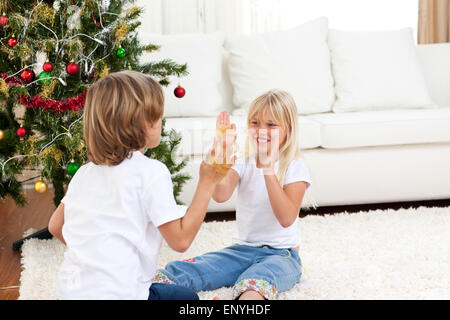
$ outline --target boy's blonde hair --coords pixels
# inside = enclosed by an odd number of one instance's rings
[[[135,71],[121,71],[110,74],[88,88],[84,110],[83,132],[88,151],[88,159],[98,165],[105,165],[112,166],[120,164],[125,158],[129,158],[133,151],[145,148],[148,128],[162,117],[164,109],[164,96],[160,85],[149,76]]]
[[[247,122],[247,126],[250,127],[250,122],[256,115],[264,113],[266,111],[270,112],[275,121],[286,131],[286,141],[280,146],[279,153],[279,166],[277,174],[278,181],[282,184],[288,167],[291,161],[299,157],[300,153],[298,139],[298,123],[297,108],[294,100],[291,94],[285,91],[273,89],[259,96],[251,103],[248,114]]]

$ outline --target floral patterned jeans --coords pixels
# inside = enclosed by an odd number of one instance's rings
[[[163,269],[159,269],[153,282],[174,284],[190,288],[197,291],[213,290],[223,286],[233,286],[233,299],[237,299],[244,291],[253,290],[270,300],[278,298],[278,293],[291,289],[300,279],[302,273],[301,268],[301,261],[296,249],[277,249],[266,246],[258,247],[243,245],[233,245],[219,251],[207,253],[203,255],[185,260],[171,262]]]

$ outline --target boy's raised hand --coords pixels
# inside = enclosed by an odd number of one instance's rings
[[[216,123],[216,136],[214,144],[213,153],[216,159],[216,163],[225,164],[231,165],[234,164],[235,157],[233,156],[234,150],[234,143],[236,139],[236,124],[230,124],[230,117],[227,111],[222,111],[217,118]]]
[[[204,161],[202,161],[199,171],[199,183],[203,183],[210,184],[214,185],[218,183],[223,179],[223,175],[222,175],[212,166]]]

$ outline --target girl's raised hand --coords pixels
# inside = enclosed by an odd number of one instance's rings
[[[270,129],[270,139],[266,128],[258,131],[258,139],[265,142],[258,143],[257,148],[257,167],[263,169],[264,175],[272,175],[276,173],[274,167],[279,155],[279,131],[276,129]]]
[[[222,129],[230,125],[230,118],[227,112],[228,111],[222,111],[217,118],[216,123],[216,129]]]

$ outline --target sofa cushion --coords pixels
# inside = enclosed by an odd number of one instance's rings
[[[165,59],[170,59],[180,64],[187,63],[188,75],[182,78],[178,78],[174,76],[170,77],[170,85],[164,88],[165,102],[165,106],[164,117],[173,117],[211,116],[219,113],[219,110],[227,109],[228,103],[224,99],[219,88],[222,77],[223,44],[224,38],[223,33],[199,34],[165,35],[150,34],[141,29],[139,35],[143,44],[156,44],[161,46],[158,51],[149,53],[145,51],[141,58],[141,62],[144,63],[161,61]],[[182,98],[175,97],[174,90],[179,84],[186,89],[186,95]]]
[[[166,130],[175,129],[181,135],[182,139],[178,149],[176,150],[176,154],[181,156],[202,155],[206,155],[211,147],[215,135],[216,117],[194,117],[190,118],[166,118]],[[319,147],[321,142],[320,137],[320,125],[315,121],[299,115],[299,141],[301,149],[309,149]],[[231,116],[231,122],[236,124],[238,135],[237,142],[239,146],[244,146],[245,142],[247,125],[245,116]]]
[[[450,105],[450,43],[441,43],[437,44],[430,44],[418,45],[416,49],[418,54],[419,60],[421,64],[430,96],[437,105],[442,106]]]
[[[383,111],[375,111],[320,114],[307,117],[321,123],[321,138],[322,142],[321,146],[325,148],[347,148],[406,144],[429,143],[450,142],[450,106],[432,109],[389,110]]]
[[[328,46],[326,41],[328,29],[328,22],[326,18],[320,18],[289,30],[243,36],[226,37],[225,47],[230,53],[229,63],[230,77],[234,92],[233,101],[236,107],[247,108],[254,99],[261,94],[271,89],[281,89],[291,92],[298,106],[299,114],[310,114],[330,111],[335,97],[331,72]]]
[[[329,29],[328,43],[330,48],[333,74],[335,82],[336,100],[332,111],[339,112],[391,109],[398,108],[419,108],[430,107],[434,104],[429,95],[424,76],[417,55],[411,28],[400,29],[401,30],[364,32],[349,32]]]

